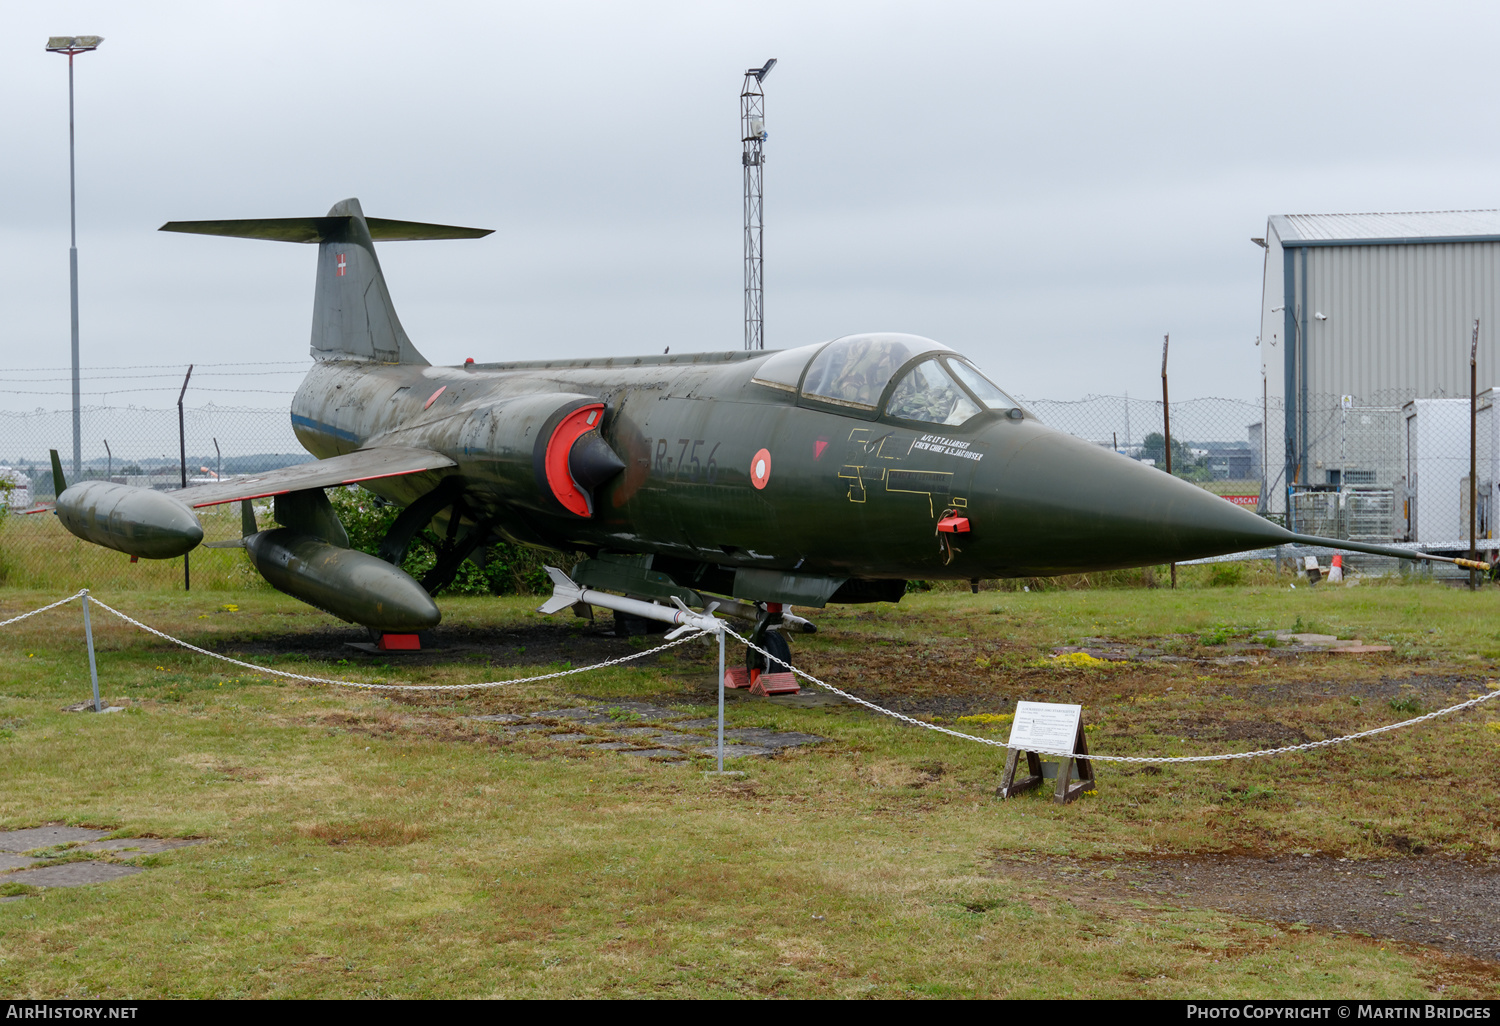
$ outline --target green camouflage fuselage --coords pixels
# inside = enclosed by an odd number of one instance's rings
[[[1154,564],[1278,543],[1285,531],[1189,483],[1024,417],[985,411],[954,427],[925,424],[845,409],[751,381],[767,353],[716,354],[435,367],[353,361],[320,363],[307,377],[292,406],[294,427],[305,448],[321,458],[376,444],[421,445],[452,457],[458,470],[368,482],[370,489],[404,506],[433,488],[440,477],[461,476],[468,506],[493,516],[498,530],[516,541],[558,549],[648,554],[698,564],[858,579],[971,578],[1041,575]],[[597,489],[592,517],[567,513],[539,485],[532,455],[547,412],[566,398],[604,403],[602,435],[626,468]],[[935,525],[946,509],[968,519],[971,531],[940,539]],[[752,477],[752,461],[762,450],[770,456],[760,488]]]

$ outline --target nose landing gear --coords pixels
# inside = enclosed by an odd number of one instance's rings
[[[800,694],[800,686],[790,668],[790,646],[785,636],[781,603],[767,603],[764,611],[758,619],[750,638],[751,642],[770,654],[769,659],[754,648],[747,647],[745,679],[752,695]]]

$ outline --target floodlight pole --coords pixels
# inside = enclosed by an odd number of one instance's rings
[[[75,159],[74,80],[73,68],[75,53],[68,51],[69,110],[70,226],[70,292],[73,455],[72,469],[75,479],[81,474],[81,410],[78,280],[78,262],[76,242],[76,182]]]
[[[742,156],[744,188],[744,230],[743,249],[745,282],[744,286],[745,350],[761,350],[765,348],[763,330],[763,192],[762,171],[764,163],[763,145],[767,137],[764,124],[764,97],[761,84],[776,62],[773,57],[761,67],[746,70],[741,97]]]
[[[83,39],[72,37],[66,40],[59,38],[49,39],[48,51],[65,54],[68,58],[69,114],[70,227],[70,285],[72,409],[73,447],[72,471],[76,479],[81,473],[81,439],[78,274],[78,265],[76,239],[76,183],[75,158],[74,79],[73,68],[75,55],[97,49],[99,37]]]

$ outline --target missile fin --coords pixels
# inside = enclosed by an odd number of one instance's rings
[[[554,584],[554,595],[537,609],[545,615],[550,615],[574,605],[581,599],[582,589],[558,568],[548,566],[544,568]]]

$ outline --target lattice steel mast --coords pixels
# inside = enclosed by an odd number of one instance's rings
[[[761,67],[746,70],[741,96],[742,160],[744,176],[744,273],[745,350],[764,350],[763,320],[764,314],[763,279],[763,195],[762,170],[764,163],[763,145],[767,137],[764,118],[764,96],[760,85],[777,62],[773,57]]]

